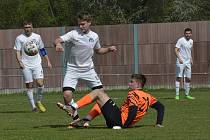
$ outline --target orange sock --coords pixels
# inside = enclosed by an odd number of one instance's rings
[[[97,116],[101,114],[101,111],[99,105],[96,103],[93,107],[89,112],[88,115],[91,116],[91,120],[92,120]]]
[[[88,95],[83,96],[81,99],[76,102],[76,103],[78,107],[76,108],[80,108],[89,104],[93,102],[91,101],[93,101],[91,97],[87,94]]]

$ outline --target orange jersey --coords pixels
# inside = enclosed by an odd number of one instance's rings
[[[123,126],[128,117],[129,109],[130,106],[137,106],[138,108],[136,116],[132,122],[131,125],[133,125],[141,119],[145,114],[150,106],[157,102],[157,100],[151,95],[150,94],[138,89],[133,90],[129,91],[128,95],[126,99],[121,107],[121,114],[122,122]]]

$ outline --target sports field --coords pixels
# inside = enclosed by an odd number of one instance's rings
[[[0,140],[109,140],[149,140],[209,140],[210,136],[209,132],[210,128],[210,93],[209,89],[194,89],[190,92],[192,96],[196,97],[196,100],[190,100],[184,99],[184,95],[179,102],[174,99],[174,90],[167,90],[163,89],[161,90],[147,90],[165,105],[164,128],[157,128],[153,127],[156,120],[156,113],[154,110],[150,109],[147,114],[135,127],[127,129],[117,130],[108,129],[105,126],[103,117],[101,116],[92,122],[90,128],[80,129],[67,129],[67,124],[71,121],[63,111],[58,109],[56,105],[56,101],[62,101],[62,94],[58,93],[45,93],[45,104],[47,108],[47,113],[35,113],[31,112],[27,98],[25,94],[0,95]],[[127,93],[125,90],[121,91],[117,90],[118,91],[108,91],[108,93],[116,103],[120,106]],[[79,110],[80,117],[81,116],[85,115],[91,106]],[[75,96],[76,100],[84,95],[84,93],[76,93]],[[183,96],[183,91],[181,93]]]

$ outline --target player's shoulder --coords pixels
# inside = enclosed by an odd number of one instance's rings
[[[95,32],[91,30],[90,30],[89,34],[93,37],[96,38],[98,38],[98,34]]]
[[[21,34],[17,36],[16,39],[18,40],[23,38],[24,36],[25,38],[24,34]]]
[[[193,43],[193,39],[188,40],[192,43]]]
[[[37,33],[32,32],[32,36],[35,37],[40,37],[42,36]]]
[[[177,40],[182,42],[185,41],[185,37],[181,37]]]

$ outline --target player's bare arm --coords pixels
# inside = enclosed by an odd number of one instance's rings
[[[24,69],[24,66],[21,60],[21,53],[22,52],[18,51],[16,53],[16,58],[19,65],[21,69]]]
[[[117,47],[115,46],[111,46],[107,47],[103,47],[98,49],[95,49],[95,52],[98,54],[105,54],[111,52],[116,52],[117,51]]]
[[[60,37],[56,39],[54,43],[55,47],[56,47],[56,51],[61,52],[65,51],[64,50],[64,48],[63,48],[61,43],[63,43],[63,41]]]
[[[52,65],[47,54],[46,56],[45,54],[44,58],[47,62],[48,67],[51,69],[52,69]]]
[[[183,64],[183,61],[179,54],[179,48],[175,47],[175,54],[176,56],[179,60],[180,64]]]

